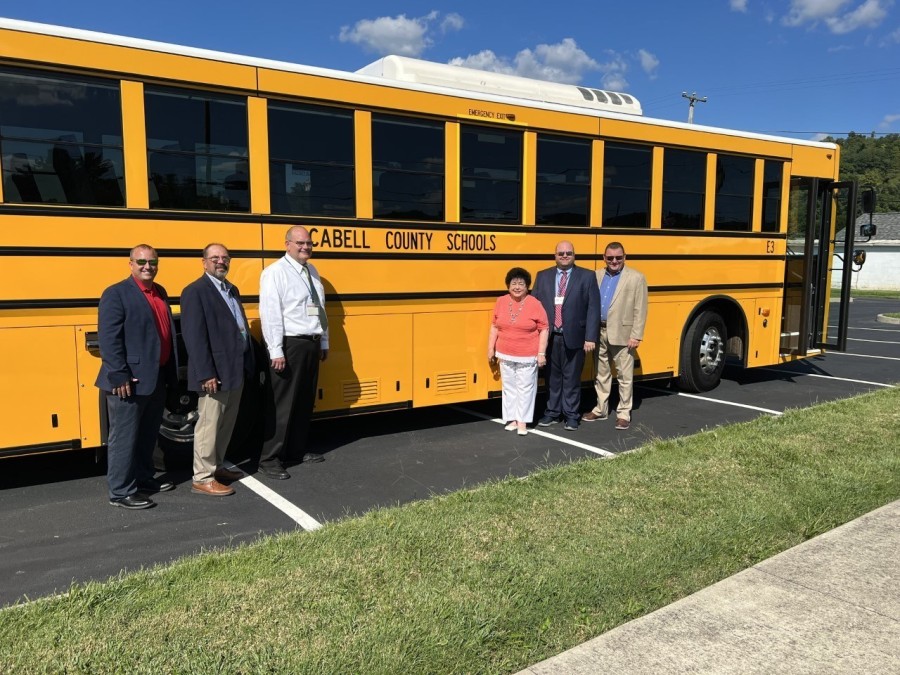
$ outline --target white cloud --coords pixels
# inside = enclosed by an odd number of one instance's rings
[[[602,88],[621,92],[629,87],[625,74],[629,67],[626,57],[614,51],[607,51],[608,60],[601,63],[591,57],[579,47],[574,39],[566,38],[554,45],[542,44],[533,49],[522,49],[512,60],[501,56],[490,50],[484,50],[476,54],[450,59],[449,64],[484,70],[568,84],[579,84],[588,73],[595,71],[601,73]],[[659,65],[658,58],[642,49],[639,58],[644,68],[652,66],[648,74]]]
[[[813,135],[813,136],[810,140],[817,142],[823,141],[830,136],[826,133],[817,133]]]
[[[358,45],[367,51],[381,55],[394,54],[405,56],[418,57],[434,42],[430,36],[432,24],[440,18],[440,12],[433,11],[423,17],[409,18],[402,14],[395,17],[381,17],[374,19],[364,19],[357,22],[352,26],[342,26],[338,40]],[[464,23],[463,17],[458,14],[452,13],[445,16],[439,27],[442,33],[461,29]]]
[[[652,79],[656,79],[656,71],[660,63],[659,59],[655,55],[644,49],[638,50],[638,55],[641,66],[645,73]]]
[[[464,20],[462,16],[456,13],[450,13],[441,21],[441,31],[444,33],[461,30],[464,26]]]
[[[890,128],[894,123],[900,121],[900,114],[889,114],[884,116],[882,120],[879,124],[879,128],[886,129]]]
[[[856,0],[791,0],[789,13],[781,19],[786,26],[798,27],[806,25],[815,26],[822,21],[833,34],[845,34],[864,27],[874,27],[880,24],[887,15],[887,8],[891,6],[894,0],[866,0],[851,9],[847,5]]]
[[[890,0],[866,0],[863,4],[843,16],[826,18],[825,22],[833,33],[838,34],[848,33],[862,27],[874,27],[880,24],[887,15],[886,7],[891,4]]]
[[[729,0],[730,7],[734,11],[747,13],[747,8],[748,0]]]

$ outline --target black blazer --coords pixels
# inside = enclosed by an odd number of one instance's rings
[[[221,390],[228,391],[238,388],[243,384],[245,368],[252,369],[252,347],[245,363],[244,342],[234,317],[226,301],[209,277],[205,274],[187,286],[181,295],[181,321],[182,335],[188,355],[187,372],[188,390],[200,392],[202,383],[214,377],[221,382]],[[232,294],[238,305],[247,327],[249,327],[237,287],[231,286]]]
[[[107,392],[128,382],[132,382],[132,392],[137,395],[151,395],[155,389],[160,371],[159,364],[161,343],[150,305],[132,276],[105,289],[101,297],[98,312],[98,335],[102,364],[94,385]],[[167,309],[173,343],[170,359],[164,374],[168,385],[177,384],[177,350],[174,344],[176,331],[171,309]],[[156,283],[157,289],[168,306],[168,297],[164,288]]]
[[[586,269],[573,266],[569,275],[562,311],[563,334],[565,346],[571,350],[583,348],[585,342],[597,342],[600,317],[600,296],[595,273]],[[533,294],[542,304],[547,314],[550,330],[553,330],[555,312],[556,280],[556,266],[538,272],[535,282]]]

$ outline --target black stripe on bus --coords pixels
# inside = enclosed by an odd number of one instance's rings
[[[73,440],[15,447],[0,449],[0,458],[18,456],[42,454],[82,449],[81,439],[73,439]]]
[[[414,292],[390,293],[356,293],[326,294],[326,300],[337,303],[350,302],[373,302],[423,300],[494,298],[504,290],[499,288],[494,290]],[[84,298],[82,299],[38,299],[0,300],[0,309],[41,309],[64,308],[93,308],[99,306],[99,298]],[[716,284],[698,285],[694,284],[657,286],[650,286],[647,290],[651,293],[678,292],[698,292],[781,289],[784,285],[779,283],[750,284]],[[259,303],[259,296],[243,296],[243,302],[251,304]],[[176,305],[180,303],[180,297],[169,296],[170,303]]]
[[[551,261],[549,253],[418,253],[363,252],[355,251],[322,250],[315,253],[315,259],[332,260],[361,259],[366,260],[450,260],[465,261],[504,260],[511,261],[528,260]],[[70,257],[74,254],[86,257],[127,257],[131,249],[58,247],[12,246],[0,246],[0,256],[31,257]],[[630,261],[664,260],[669,261],[757,260],[762,261],[783,261],[787,257],[783,255],[761,254],[744,255],[740,254],[636,254],[628,256]],[[232,258],[243,259],[265,258],[272,259],[283,257],[283,251],[228,249]],[[198,258],[201,249],[178,249],[156,248],[162,258]],[[603,254],[578,254],[578,260],[603,261]]]
[[[71,206],[43,205],[0,204],[0,214],[28,216],[58,216],[101,218],[115,218],[141,220],[217,222],[241,222],[254,225],[281,224],[287,227],[298,225],[307,227],[347,229],[354,228],[423,230],[455,232],[461,230],[470,230],[474,232],[532,232],[540,234],[583,234],[627,236],[638,234],[650,236],[663,236],[734,237],[760,239],[787,239],[786,233],[668,229],[527,225],[503,223],[454,223],[423,221],[403,221],[348,218],[342,219],[325,216],[302,216],[296,215],[156,210],[111,207],[105,208]]]
[[[316,420],[320,420],[351,415],[412,409],[413,405],[412,401],[408,400],[400,402],[331,410],[313,413],[312,418]]]

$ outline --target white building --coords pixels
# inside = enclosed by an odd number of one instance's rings
[[[866,261],[861,270],[852,274],[851,289],[876,290],[900,290],[900,212],[874,213],[874,222],[877,227],[877,234],[866,244],[859,234],[859,226],[869,222],[868,214],[857,218],[854,249],[866,251]]]

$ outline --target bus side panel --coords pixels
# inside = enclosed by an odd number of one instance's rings
[[[9,448],[34,444],[38,438],[40,443],[63,442],[81,438],[74,331],[71,326],[49,326],[51,327],[7,328],[0,329],[0,406],[5,423],[0,438],[0,447]]]
[[[95,384],[101,363],[99,352],[89,350],[87,340],[89,334],[96,335],[97,325],[80,325],[75,327],[76,351],[79,384],[78,393],[81,410],[81,441],[83,447],[100,447],[103,438],[100,425],[100,416],[101,394]]]
[[[677,374],[679,348],[682,329],[687,313],[693,308],[690,303],[669,301],[658,302],[651,296],[648,306],[644,337],[635,354],[640,366],[635,369],[635,375],[658,375],[664,373]]]
[[[779,318],[781,314],[781,298],[760,298],[752,301],[748,300],[741,303],[747,317],[749,333],[749,343],[747,351],[747,367],[752,367],[768,365],[778,362],[779,343],[781,335]]]
[[[316,402],[316,412],[371,406],[388,405],[412,400],[412,317],[408,315],[382,315],[340,316],[329,313],[329,358],[321,365],[319,386],[323,397]]]
[[[487,336],[490,328],[491,316],[490,311],[417,314],[413,318],[413,330],[416,337],[413,357],[414,401],[415,407],[485,399],[489,389],[499,389],[487,359]]]

